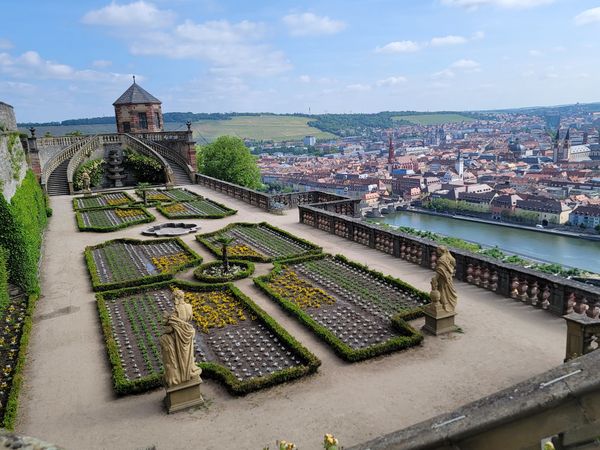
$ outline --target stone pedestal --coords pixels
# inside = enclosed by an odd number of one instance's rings
[[[167,387],[166,390],[165,404],[168,413],[172,413],[195,406],[202,405],[204,402],[200,390],[201,379],[198,377],[191,380],[172,387]]]
[[[425,324],[421,329],[425,331],[437,336],[438,335],[445,334],[456,330],[454,319],[456,315],[456,312],[446,312],[441,306],[437,307],[431,304],[426,307],[423,310],[425,318]]]

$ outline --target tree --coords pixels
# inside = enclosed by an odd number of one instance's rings
[[[205,175],[236,184],[254,189],[258,188],[262,185],[259,168],[256,163],[256,158],[253,156],[240,138],[229,136],[222,136],[213,142],[201,148],[197,158],[198,164],[198,171]]]
[[[221,244],[222,250],[223,273],[228,273],[229,271],[228,248],[235,240],[235,238],[223,235],[219,235],[215,240],[217,243]]]
[[[137,185],[138,189],[141,190],[142,194],[143,202],[146,207],[148,205],[147,200],[147,191],[150,187],[150,183],[144,182],[139,182]]]

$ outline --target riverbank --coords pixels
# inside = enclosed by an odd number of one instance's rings
[[[407,207],[406,211],[414,213],[424,214],[454,219],[500,226],[537,232],[552,235],[584,239],[592,241],[600,241],[600,235],[595,235],[583,233],[576,233],[560,230],[533,227],[525,225],[496,221],[495,220],[459,215],[454,215],[413,207]]]

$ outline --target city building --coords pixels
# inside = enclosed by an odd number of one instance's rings
[[[153,96],[137,84],[134,76],[133,83],[113,104],[115,111],[116,123],[118,133],[160,132],[163,131],[164,126],[160,100]]]

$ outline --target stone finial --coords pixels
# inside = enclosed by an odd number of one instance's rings
[[[191,132],[191,127],[192,123],[189,119],[187,122],[186,120],[187,131],[190,132]]]
[[[29,130],[31,134],[31,138],[35,138],[36,128],[32,127],[30,127]]]

